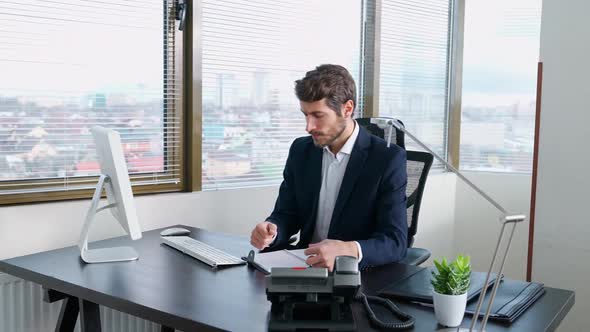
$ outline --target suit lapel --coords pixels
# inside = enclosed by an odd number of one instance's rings
[[[309,180],[309,184],[312,189],[314,202],[314,208],[317,208],[319,194],[321,186],[322,166],[322,160],[323,152],[321,148],[314,147],[309,160],[308,165],[308,169],[306,174],[310,174]]]
[[[312,201],[310,202],[312,207],[309,221],[304,223],[304,229],[302,229],[302,241],[304,234],[309,236],[309,240],[310,240],[314,230],[317,217],[319,195],[321,187],[322,165],[323,149],[313,146],[309,158],[306,162],[306,170],[305,174],[309,175],[307,179],[305,179],[306,184],[305,187],[309,189],[309,197]]]
[[[368,154],[368,148],[370,144],[370,135],[360,126],[358,136],[352,151],[350,157],[342,182],[336,202],[333,212],[328,234],[331,234],[335,226],[340,221],[340,215],[349,197],[360,174]]]

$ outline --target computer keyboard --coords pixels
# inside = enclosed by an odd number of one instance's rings
[[[169,236],[167,237],[161,237],[163,243],[197,259],[214,268],[221,266],[247,264],[244,260],[224,252],[211,246],[187,236]]]

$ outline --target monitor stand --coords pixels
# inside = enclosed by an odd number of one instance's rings
[[[137,260],[139,256],[133,247],[116,247],[110,248],[88,249],[88,238],[90,227],[94,220],[94,218],[98,212],[114,207],[116,204],[111,204],[98,208],[104,186],[111,184],[108,176],[102,174],[100,177],[92,199],[91,205],[87,213],[78,245],[80,249],[82,260],[87,263],[97,263],[116,262]]]

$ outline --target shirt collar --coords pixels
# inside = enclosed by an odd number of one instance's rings
[[[338,156],[341,156],[341,153],[344,154],[350,155],[351,154],[359,133],[359,126],[355,119],[354,121],[353,119],[354,124],[354,128],[353,132],[346,142],[342,147],[338,153],[336,154],[336,158],[339,159]],[[330,152],[328,145],[324,147],[324,151],[332,154],[331,150]]]

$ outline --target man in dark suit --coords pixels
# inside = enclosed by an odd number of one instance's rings
[[[306,248],[307,263],[315,267],[327,267],[332,271],[335,257],[341,255],[350,255],[360,259],[360,267],[379,265],[400,260],[405,257],[407,245],[406,197],[406,155],[404,150],[395,145],[387,148],[385,141],[369,133],[358,125],[352,116],[355,107],[356,93],[354,80],[344,67],[335,65],[322,65],[306,73],[306,77],[296,81],[295,91],[306,119],[306,130],[311,136],[297,138],[291,146],[284,171],[284,177],[273,212],[265,221],[256,225],[251,235],[251,244],[259,249],[284,247],[292,235],[301,230],[298,248]]]

